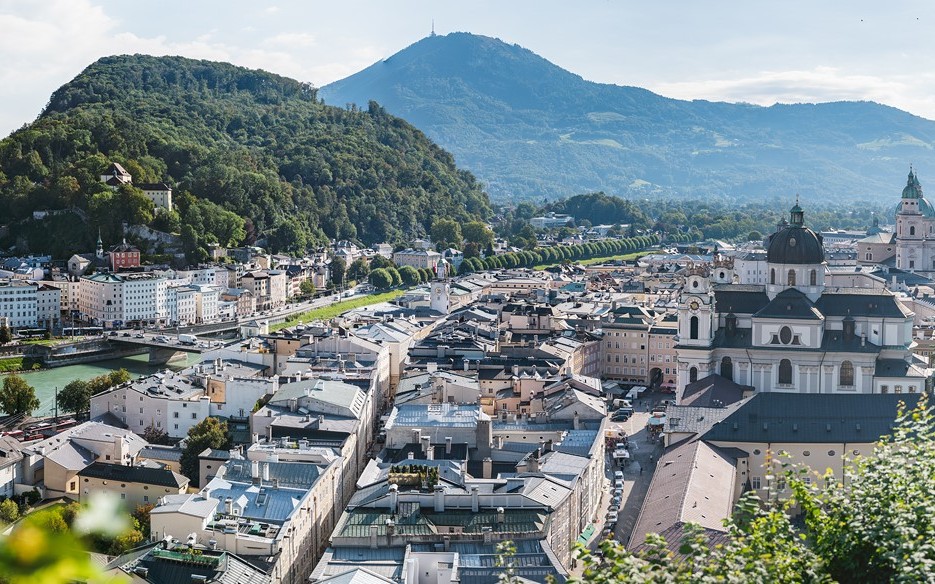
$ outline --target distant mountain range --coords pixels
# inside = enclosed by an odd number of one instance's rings
[[[805,199],[897,197],[910,162],[919,168],[923,183],[927,174],[935,178],[935,122],[871,101],[762,106],[704,101],[684,101],[663,97],[641,88],[595,83],[560,68],[525,48],[465,32],[425,38],[394,55],[347,78],[321,88],[319,95],[332,105],[360,104],[364,109],[371,99],[421,129],[486,184],[488,193],[498,200],[561,197],[598,190],[626,196],[728,197],[735,200],[800,195]]]

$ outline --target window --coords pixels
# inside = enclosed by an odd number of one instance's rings
[[[888,385],[881,385],[881,393],[885,394],[889,393],[889,389]]]
[[[792,341],[793,335],[791,330],[789,326],[783,326],[780,330],[779,337],[780,343],[788,345]]]
[[[787,359],[782,359],[779,364],[778,381],[779,385],[792,385],[792,368],[791,361]]]
[[[796,278],[795,271],[791,268],[788,272],[787,281],[787,285],[790,286],[795,286],[796,284]]]
[[[849,361],[843,361],[841,364],[839,374],[839,385],[850,387],[854,386],[854,369],[853,364]]]
[[[909,233],[909,235],[914,236],[915,234],[915,226],[910,226]]]
[[[817,272],[814,268],[810,271],[809,278],[809,282],[810,286],[814,286],[817,285]]]
[[[689,371],[689,382],[693,382],[697,381],[698,377],[698,372],[696,367],[691,367]]]
[[[174,412],[173,414],[173,418],[177,418],[179,417],[179,413],[178,412]]]
[[[761,478],[758,476],[753,476],[755,477],[751,477],[751,488],[755,490],[759,490],[761,487]]]
[[[912,269],[915,267],[914,264],[915,262],[912,260],[910,260],[909,263],[909,268]]]
[[[732,359],[728,356],[722,358],[720,369],[720,376],[726,379],[733,381],[732,370]]]
[[[197,419],[197,413],[193,412],[191,415],[192,419]]]
[[[895,385],[894,388],[894,393],[899,394],[903,393],[902,392],[902,386],[900,385]]]
[[[778,476],[776,479],[776,490],[780,492],[785,491],[786,487],[786,480],[785,476]]]
[[[690,330],[689,339],[698,339],[699,322],[697,316],[692,316],[690,320]]]
[[[776,284],[776,277],[775,270],[773,267],[770,271],[770,284]]]

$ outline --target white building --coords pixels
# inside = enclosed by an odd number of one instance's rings
[[[180,326],[187,326],[196,322],[197,314],[197,300],[198,292],[194,287],[188,286],[175,286],[167,289],[167,308],[168,322]]]
[[[165,278],[143,273],[132,273],[128,274],[96,274],[80,278],[79,309],[83,316],[103,326],[118,326],[132,322],[144,322],[153,323],[165,321],[168,315],[166,308],[167,282]]]
[[[574,220],[570,215],[564,214],[558,214],[551,212],[543,216],[530,218],[530,222],[531,226],[537,229],[543,229],[558,228],[572,224]]]
[[[742,385],[754,386],[757,392],[820,393],[912,393],[924,391],[929,370],[911,354],[913,314],[888,290],[826,286],[826,268],[821,235],[805,227],[803,210],[797,205],[791,209],[791,222],[769,237],[767,256],[767,284],[733,284],[732,269],[725,265],[715,265],[709,277],[697,270],[688,276],[679,301],[678,364],[678,390],[713,373]]]
[[[37,325],[41,327],[54,328],[61,322],[62,308],[62,292],[58,288],[42,284],[38,286],[36,294],[37,304]]]
[[[37,293],[39,286],[19,279],[5,279],[0,281],[0,324],[5,324],[11,328],[28,327],[36,327],[38,318]]]
[[[434,270],[442,257],[440,254],[434,251],[422,249],[407,249],[393,253],[393,262],[398,266],[411,266],[417,268],[425,268]]]

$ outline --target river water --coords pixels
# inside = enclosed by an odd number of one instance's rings
[[[36,394],[41,402],[40,408],[31,414],[36,417],[54,414],[54,398],[56,387],[60,389],[70,382],[76,379],[87,380],[99,375],[121,368],[127,369],[133,377],[144,376],[166,368],[166,366],[153,366],[148,364],[148,354],[144,354],[86,364],[74,365],[20,374],[29,384],[35,388]],[[175,370],[181,369],[195,362],[198,356],[186,353],[186,360],[173,361],[169,368]]]

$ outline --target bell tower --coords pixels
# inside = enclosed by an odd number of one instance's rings
[[[678,342],[679,347],[710,347],[714,337],[716,321],[715,317],[714,294],[709,285],[708,279],[702,270],[693,270],[691,274],[687,277],[685,285],[680,295],[678,323],[679,327]]]
[[[450,310],[450,288],[448,278],[448,264],[442,257],[439,261],[436,267],[436,279],[432,281],[431,290],[430,306],[432,310],[445,314],[449,314]]]

